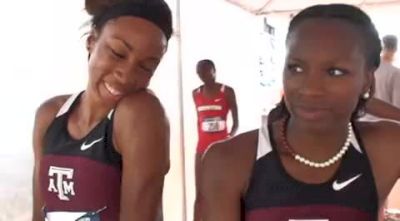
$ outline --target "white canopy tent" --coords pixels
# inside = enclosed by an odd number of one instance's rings
[[[304,8],[312,5],[319,4],[341,3],[352,4],[358,6],[367,11],[372,10],[379,10],[391,11],[399,13],[400,5],[400,0],[341,0],[343,1],[333,0],[225,0],[240,7],[254,14],[259,15],[269,15],[273,14],[278,15],[295,13]]]
[[[242,9],[257,17],[263,17],[267,19],[269,24],[278,29],[278,38],[281,38],[286,35],[286,30],[290,20],[293,16],[303,9],[310,6],[320,4],[331,4],[336,3],[351,4],[359,7],[367,13],[371,18],[381,37],[388,34],[392,34],[400,37],[400,30],[397,25],[397,22],[400,21],[400,0],[225,0],[226,2]],[[400,57],[395,60],[395,65],[400,65]]]

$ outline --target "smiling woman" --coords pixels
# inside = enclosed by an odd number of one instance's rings
[[[169,169],[169,125],[162,106],[157,98],[147,87],[155,71],[167,48],[168,41],[172,33],[171,11],[163,0],[146,1],[132,0],[128,1],[86,1],[86,9],[92,16],[92,26],[87,38],[87,48],[89,56],[88,66],[89,78],[86,90],[76,94],[57,96],[46,101],[37,110],[34,129],[34,148],[35,156],[34,179],[34,197],[33,220],[100,220],[155,220],[160,217],[161,198],[164,178]]]

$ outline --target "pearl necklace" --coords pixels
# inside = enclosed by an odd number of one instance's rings
[[[299,162],[311,167],[316,168],[324,168],[334,164],[335,163],[342,158],[347,151],[351,143],[352,131],[352,125],[350,121],[348,124],[348,131],[346,140],[339,152],[329,159],[323,162],[315,162],[307,159],[301,156],[297,153],[294,150],[289,144],[287,140],[286,139],[285,132],[286,134],[285,127],[286,123],[288,120],[288,118],[282,122],[281,134],[281,138],[284,146],[291,154],[294,158],[296,160]]]

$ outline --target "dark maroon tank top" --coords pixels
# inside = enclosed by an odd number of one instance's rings
[[[122,162],[120,154],[116,152],[112,143],[113,111],[104,119],[86,136],[78,140],[71,137],[67,129],[67,122],[70,113],[79,99],[79,94],[70,97],[62,107],[54,120],[49,127],[44,140],[43,155],[40,168],[40,179],[41,193],[44,200],[44,211],[47,220],[60,220],[111,221],[119,220],[120,189],[121,183],[121,172]]]
[[[243,198],[245,221],[376,221],[378,213],[378,196],[372,171],[367,154],[364,148],[356,127],[353,126],[352,131],[353,135],[351,141],[351,146],[340,162],[340,166],[332,178],[323,183],[317,184],[308,184],[297,180],[287,173],[283,165],[277,152],[275,142],[272,138],[271,129],[271,125],[268,121],[268,116],[264,116],[259,133],[258,141],[257,156],[253,169],[247,193]]]

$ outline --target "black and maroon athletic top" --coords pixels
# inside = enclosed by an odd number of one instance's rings
[[[257,152],[257,157],[253,169],[247,193],[243,198],[245,221],[376,221],[378,213],[378,197],[374,179],[367,154],[363,147],[361,140],[355,128],[353,128],[353,136],[349,150],[343,157],[339,167],[334,176],[324,183],[316,184],[308,184],[295,179],[287,173],[283,166],[277,153],[276,146],[272,138],[271,129],[271,124],[268,123],[268,117],[264,116],[262,124],[259,133]]]
[[[67,129],[67,123],[70,112],[78,101],[80,96],[77,94],[70,97],[62,107],[49,127],[45,136],[42,160],[40,164],[40,179],[41,193],[45,204],[44,209],[46,220],[51,221],[67,220],[104,221],[112,221],[119,220],[120,193],[122,160],[120,155],[115,149],[112,142],[113,116],[113,111],[106,117],[91,131],[84,137],[78,140],[71,137]]]

